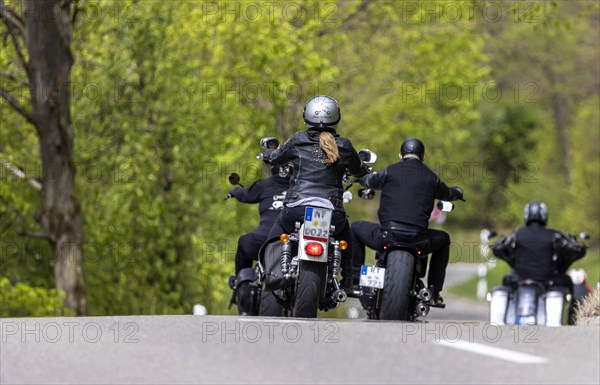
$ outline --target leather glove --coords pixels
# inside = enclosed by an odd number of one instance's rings
[[[454,200],[458,200],[465,201],[463,198],[463,191],[460,187],[454,186],[449,188],[453,191],[453,194]]]

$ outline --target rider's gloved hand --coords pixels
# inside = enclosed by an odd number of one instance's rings
[[[225,198],[225,200],[230,199],[230,198],[235,197],[235,189],[231,189],[233,190],[230,190]]]
[[[267,163],[270,163],[270,159],[272,154],[277,150],[273,148],[270,148],[261,154],[262,156],[262,160]]]
[[[465,201],[463,198],[463,191],[460,187],[454,186],[449,188],[452,191],[454,200],[460,200]]]
[[[349,191],[345,191],[343,194],[343,203],[349,203],[353,198],[353,194]]]

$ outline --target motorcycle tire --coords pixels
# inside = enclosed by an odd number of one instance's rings
[[[388,254],[387,259],[381,305],[380,316],[380,320],[409,320],[409,315],[410,293],[413,280],[413,273],[415,257],[408,252],[403,250],[394,250]]]
[[[300,260],[298,268],[298,274],[295,299],[292,314],[293,317],[308,318],[316,318],[319,306],[322,299],[326,282],[327,267],[327,263]]]
[[[275,297],[273,293],[268,291],[262,290],[258,315],[260,316],[273,317],[280,317],[284,316],[284,309],[277,302]]]

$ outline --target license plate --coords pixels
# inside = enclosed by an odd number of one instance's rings
[[[332,211],[324,208],[319,208],[307,207],[305,213],[304,227],[303,234],[306,237],[310,237],[324,240],[328,240],[329,236],[330,224],[331,226]]]
[[[360,283],[359,281],[360,286],[370,287],[374,288],[383,289],[384,282],[385,268],[380,267],[363,265],[361,270]]]

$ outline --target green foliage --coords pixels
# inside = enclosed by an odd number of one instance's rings
[[[74,63],[71,92],[77,191],[85,218],[85,268],[90,314],[166,314],[191,312],[194,303],[203,303],[211,314],[225,313],[230,293],[225,281],[232,271],[237,238],[258,223],[255,207],[222,200],[229,189],[227,174],[238,171],[244,184],[263,178],[263,168],[255,158],[261,136],[287,137],[302,127],[301,113],[304,101],[315,94],[327,93],[340,101],[343,117],[338,132],[351,138],[355,148],[370,148],[379,154],[376,170],[396,161],[400,144],[408,136],[420,137],[427,146],[426,162],[449,184],[464,186],[466,199],[448,218],[449,225],[469,235],[482,225],[507,228],[519,226],[523,204],[537,198],[549,203],[551,226],[572,232],[584,230],[600,240],[598,117],[598,35],[589,33],[597,23],[594,8],[581,2],[502,2],[505,16],[497,23],[481,18],[483,3],[457,2],[342,1],[324,2],[305,0],[290,5],[249,2],[142,1],[120,2],[81,2],[73,37]],[[38,228],[34,217],[40,206],[38,191],[0,167],[0,210],[2,215],[0,268],[8,280],[46,289],[53,288],[53,257],[47,241],[22,236]],[[0,159],[24,170],[28,178],[41,176],[37,136],[32,128],[2,100],[0,104]],[[0,54],[1,71],[25,78],[11,43],[4,40]],[[377,200],[367,202],[357,199],[346,207],[352,220],[376,220]],[[1,85],[26,104],[29,88],[3,76]],[[459,7],[462,17],[449,21],[444,6]]]
[[[0,276],[0,317],[39,317],[50,316],[73,315],[72,309],[63,308],[63,302],[65,297],[64,292],[53,289],[46,289],[37,287],[33,287],[20,283],[12,284],[7,278]]]

